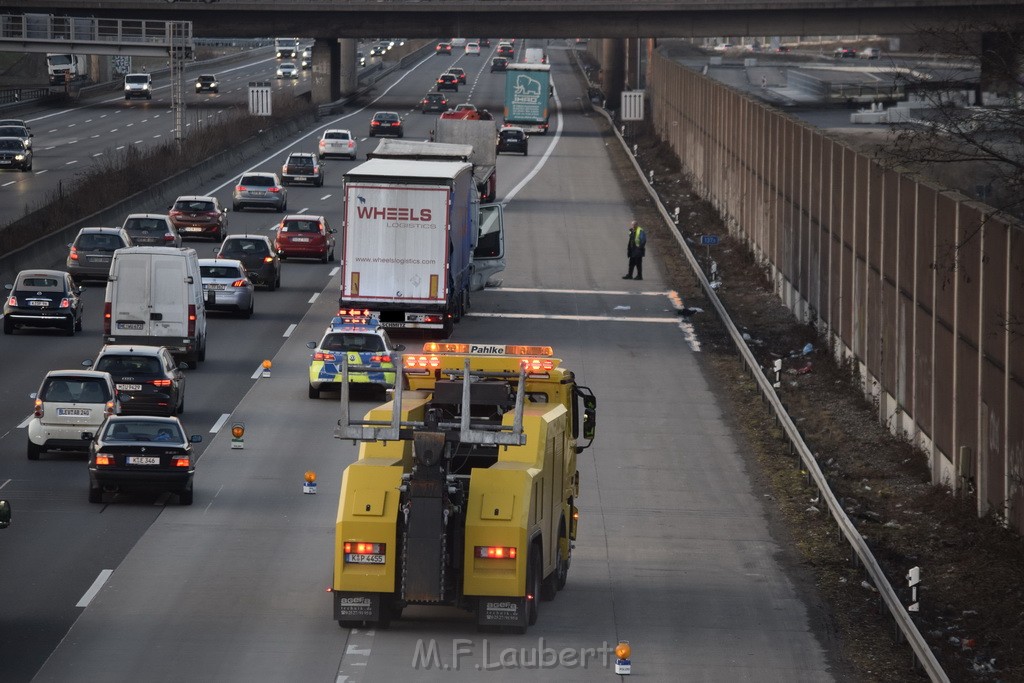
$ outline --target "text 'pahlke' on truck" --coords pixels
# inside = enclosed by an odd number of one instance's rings
[[[521,127],[528,133],[546,134],[549,126],[549,99],[551,92],[550,64],[509,63],[506,68],[506,81],[504,111],[504,125]]]
[[[351,418],[347,383],[342,382],[342,411],[335,437],[360,441],[358,460],[346,468],[342,478],[335,533],[333,586],[334,617],[342,627],[387,626],[409,605],[454,606],[476,612],[478,627],[507,627],[521,634],[538,619],[538,599],[551,601],[566,583],[577,528],[579,487],[577,455],[593,442],[596,422],[596,398],[589,388],[577,385],[574,374],[553,357],[552,347],[430,342],[418,353],[403,354],[392,401],[369,411],[362,420]]]
[[[389,139],[382,140],[368,158],[380,158],[437,161],[467,161],[473,165],[473,174],[480,196],[481,203],[489,203],[496,200],[497,183],[496,176],[496,129],[494,121],[438,118],[432,143]]]
[[[470,292],[484,289],[491,277],[505,269],[501,205],[480,205],[471,163],[451,161],[414,161],[394,159],[372,159],[348,171],[344,177],[344,216],[339,307],[368,309],[385,327],[437,331],[447,337],[470,306]]]
[[[49,81],[50,85],[61,85],[67,82],[85,79],[88,74],[87,61],[85,55],[48,53],[46,59]]]

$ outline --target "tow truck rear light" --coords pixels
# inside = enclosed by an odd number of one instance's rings
[[[322,352],[315,352],[313,358],[317,361],[325,361],[332,362],[336,360],[336,358],[334,354]]]
[[[478,558],[489,559],[516,559],[518,550],[514,547],[490,546],[475,546],[474,556]]]
[[[376,363],[391,363],[391,355],[372,355],[370,361]]]
[[[111,303],[107,301],[104,305],[104,312],[103,316],[104,326],[104,334],[109,335],[111,332]]]
[[[527,359],[525,358],[520,361],[521,366],[527,370],[527,372],[543,372],[553,370],[553,362],[549,359]]]
[[[549,346],[471,344],[465,343],[443,342],[428,342],[423,345],[423,351],[427,353],[452,353],[467,354],[471,353],[478,354],[486,353],[490,355],[533,356],[553,357],[553,348]]]
[[[155,380],[151,380],[150,382],[153,386],[160,387],[170,387],[172,384],[172,380],[166,379],[157,379]]]
[[[34,411],[33,413],[34,417],[39,418],[43,417],[44,413],[44,405],[42,399],[35,399],[34,404]]]
[[[172,458],[172,466],[177,467],[188,467],[191,465],[190,456],[186,455],[173,455]]]
[[[351,316],[354,317],[370,317],[370,313],[369,309],[339,309],[338,314],[339,317]]]
[[[404,355],[405,368],[414,369],[435,369],[440,367],[440,359],[435,355],[428,356],[424,355]]]
[[[95,459],[95,464],[98,466],[111,466],[115,464],[113,456],[108,454],[98,453]]]
[[[344,542],[344,553],[369,554],[380,554],[384,552],[385,544],[378,543],[356,542]]]

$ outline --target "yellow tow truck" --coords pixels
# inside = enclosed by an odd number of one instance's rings
[[[342,480],[335,535],[333,586],[334,617],[344,629],[366,625],[386,628],[408,605],[449,605],[475,612],[479,627],[505,627],[521,634],[538,619],[538,599],[551,601],[566,583],[577,526],[579,486],[576,455],[593,443],[596,420],[596,397],[553,357],[552,347],[429,342],[420,353],[405,353],[399,366],[392,401],[369,411],[362,420],[351,417],[347,382],[342,381],[342,414],[334,436],[361,442],[357,461],[346,468]],[[343,365],[343,373],[361,369]]]

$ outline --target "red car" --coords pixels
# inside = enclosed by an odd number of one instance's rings
[[[330,228],[326,218],[322,216],[298,214],[285,216],[277,227],[273,246],[281,259],[292,258],[314,258],[326,263],[334,259],[336,230]]]
[[[223,240],[227,233],[227,208],[221,206],[217,198],[210,196],[180,196],[171,208],[168,215],[172,223],[183,239],[196,238],[200,237],[213,239],[218,242]]]

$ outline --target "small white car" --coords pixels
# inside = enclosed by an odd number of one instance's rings
[[[82,438],[83,432],[96,432],[107,416],[120,413],[121,407],[115,391],[113,379],[109,373],[87,370],[61,370],[47,373],[38,391],[30,395],[34,402],[33,415],[27,427],[27,456],[29,460],[38,460],[41,452],[54,450],[84,452],[89,450],[90,442]]]
[[[357,159],[358,145],[356,140],[352,135],[350,130],[344,129],[327,129],[323,134],[321,139],[318,144],[318,156],[321,161],[330,156],[344,156],[353,160]]]
[[[481,53],[481,49],[479,43],[474,42],[470,42],[466,44],[464,50],[466,55],[475,55],[479,56]]]
[[[295,79],[299,78],[299,71],[295,64],[290,62],[286,62],[279,65],[277,69],[276,75],[278,79],[288,78]]]

